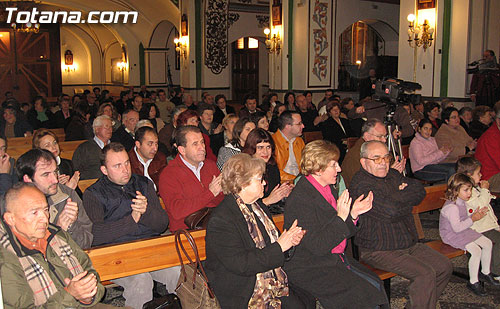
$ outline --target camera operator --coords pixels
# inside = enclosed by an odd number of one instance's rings
[[[483,59],[474,62],[468,65],[472,66],[476,64],[477,68],[469,69],[468,72],[474,72],[471,83],[470,88],[471,97],[472,101],[476,103],[476,105],[486,105],[492,107],[500,98],[500,68],[497,62],[494,52],[491,50],[486,50],[483,55]]]

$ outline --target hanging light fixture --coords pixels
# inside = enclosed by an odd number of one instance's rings
[[[1,2],[0,8],[4,10],[1,11],[5,12],[5,8],[13,8],[13,7],[17,8],[17,12],[25,11],[32,11],[35,6],[41,4],[41,2],[37,0],[26,0],[22,1],[11,1]],[[17,32],[28,33],[39,33],[40,29],[40,24],[38,23],[33,24],[28,21],[25,23],[17,23],[13,22],[10,26]],[[7,19],[2,16],[2,20]]]

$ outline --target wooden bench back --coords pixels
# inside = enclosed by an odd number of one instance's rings
[[[97,178],[95,179],[91,179],[81,180],[78,182],[78,186],[83,194],[84,191],[85,192],[86,189],[95,183],[98,179]]]
[[[86,140],[80,140],[78,141],[67,141],[59,142],[60,150],[60,157],[71,160],[74,152],[79,145]],[[30,144],[15,146],[8,145],[7,153],[13,158],[17,160],[21,155],[28,151],[32,149],[32,145],[30,141]]]
[[[169,235],[161,236],[148,239],[118,244],[97,247],[85,250],[91,259],[94,267],[99,274],[102,281],[105,281],[146,272],[153,271],[169,267],[180,265],[175,246],[174,235]],[[206,230],[190,231],[198,248],[200,259],[203,260],[206,258],[205,245]],[[278,215],[273,218],[277,225],[282,231],[283,225],[283,215]],[[194,257],[193,253],[186,239],[182,236],[183,244],[190,256]]]
[[[312,141],[318,140],[322,140],[323,138],[322,132],[320,131],[312,131],[310,132],[303,132],[303,135],[304,141],[306,144]]]
[[[446,184],[437,185],[425,187],[426,192],[426,196],[422,202],[418,205],[413,207],[412,211],[413,215],[419,238],[420,239],[424,239],[424,234],[422,225],[420,219],[419,214],[425,212],[439,209],[443,206],[445,201],[444,196],[447,186]]]

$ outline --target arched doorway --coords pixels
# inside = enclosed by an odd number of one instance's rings
[[[353,23],[342,32],[339,37],[339,44],[338,89],[345,91],[358,91],[359,81],[368,77],[368,72],[372,69],[376,70],[378,78],[391,76],[392,77],[397,76],[398,50],[398,32],[386,23],[378,20],[365,20]]]

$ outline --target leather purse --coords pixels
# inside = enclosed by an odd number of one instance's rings
[[[205,207],[185,217],[184,222],[190,231],[191,230],[202,229],[206,229],[207,224],[209,218],[211,214],[212,208]]]
[[[158,298],[154,298],[154,299],[148,302],[143,305],[143,309],[182,309],[181,305],[180,300],[178,296],[174,294],[169,294]]]
[[[175,232],[175,244],[181,267],[181,271],[176,290],[176,294],[180,298],[182,307],[184,309],[220,309],[220,306],[212,289],[210,288],[208,280],[200,260],[198,250],[195,241],[189,232],[185,230],[179,230]],[[194,254],[195,258],[191,259],[183,245],[181,238],[181,234],[185,236]],[[184,264],[181,251],[190,263]]]

